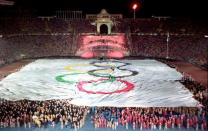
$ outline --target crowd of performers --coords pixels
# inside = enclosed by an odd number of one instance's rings
[[[93,118],[92,116],[92,120],[94,124],[95,128],[111,128],[115,131],[119,125],[120,125],[127,129],[132,128],[133,130],[138,129],[142,130],[143,129],[168,129],[172,128],[177,129],[183,128],[188,129],[202,130],[206,130],[207,128],[207,119],[206,112],[198,108],[194,107],[177,107],[167,108],[163,107],[147,108],[131,108],[125,107],[127,108],[105,107],[99,107],[93,109],[95,113]]]
[[[87,115],[88,108],[83,106],[77,106],[70,104],[70,100],[59,100],[37,101],[31,101],[27,100],[15,101],[6,101],[4,100],[0,102],[0,128],[13,127],[22,127],[26,128],[37,127],[54,127],[60,124],[60,128],[68,127],[77,129],[81,128],[84,124],[86,115]]]
[[[203,86],[199,83],[195,81],[194,82],[191,78],[187,77],[188,78],[183,78],[183,80],[181,82],[193,95],[195,99],[199,101],[202,105],[207,106],[208,106],[208,88],[207,88]]]
[[[12,101],[8,101],[0,98],[0,128],[5,128],[9,127],[13,128],[22,127],[26,128],[37,127],[50,127],[71,128],[78,129],[84,126],[86,116],[90,115],[93,124],[95,128],[111,128],[114,130],[116,130],[118,126],[122,126],[127,129],[157,129],[180,128],[200,130],[207,130],[208,113],[207,112],[208,95],[207,88],[203,87],[199,83],[192,81],[189,79],[183,79],[181,82],[193,93],[195,98],[201,103],[201,106],[195,107],[150,107],[146,108],[132,107],[125,107],[121,108],[115,107],[97,107],[75,106],[70,103],[71,99],[63,100],[32,101],[28,100]]]
[[[22,100],[13,102],[11,101],[4,101],[0,103],[0,128],[6,128],[8,127],[13,128],[22,127],[26,128],[37,127],[48,127],[53,128],[58,126],[60,128],[71,128],[78,129],[83,127],[84,125],[87,114],[91,116],[92,122],[95,128],[111,128],[114,130],[116,130],[118,126],[124,126],[122,127],[128,129],[130,128],[134,130],[137,129],[141,130],[144,129],[168,129],[172,128],[177,129],[183,128],[188,129],[203,130],[207,130],[207,122],[208,118],[206,110],[202,107],[149,107],[145,108],[133,107],[91,107],[77,106],[70,104],[70,100],[51,100],[42,102],[40,101],[34,101]]]

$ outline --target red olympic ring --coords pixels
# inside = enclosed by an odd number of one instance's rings
[[[127,92],[133,89],[134,87],[135,86],[131,83],[127,81],[123,80],[115,80],[118,81],[126,85],[124,88],[110,92],[98,91],[93,91],[84,89],[83,86],[89,83],[97,82],[100,81],[104,80],[108,80],[109,79],[102,78],[101,79],[95,80],[86,81],[82,81],[78,83],[77,87],[79,90],[80,91],[85,92],[89,94],[112,94],[116,93]]]

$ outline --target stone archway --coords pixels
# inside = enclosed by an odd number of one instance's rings
[[[100,34],[106,34],[104,35],[108,34],[108,26],[106,24],[102,24],[101,26],[100,24]]]

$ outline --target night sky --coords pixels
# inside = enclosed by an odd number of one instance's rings
[[[128,17],[132,18],[133,14],[133,9],[132,11],[131,7],[134,2],[140,3],[141,7],[137,11],[137,17],[149,17],[153,15],[156,16],[165,16],[188,17],[207,17],[208,15],[208,7],[206,7],[205,0],[12,0],[15,1],[15,5],[13,7],[3,6],[0,7],[0,11],[9,10],[19,10],[24,9],[36,11],[35,12],[36,15],[54,15],[56,10],[82,10],[83,14],[92,13],[96,14],[99,13],[102,8],[106,8],[109,13],[121,13],[125,16],[123,17]]]

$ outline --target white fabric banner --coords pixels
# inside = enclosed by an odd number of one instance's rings
[[[190,107],[197,106],[198,102],[194,99],[192,94],[178,81],[182,78],[182,74],[171,68],[165,64],[155,60],[107,60],[109,61],[90,59],[91,60],[75,59],[39,59],[27,65],[17,72],[11,74],[2,80],[0,82],[0,97],[9,100],[18,100],[22,99],[37,100],[62,99],[67,99],[72,98],[71,104],[91,106],[105,106],[128,107],[165,107],[188,106]]]

